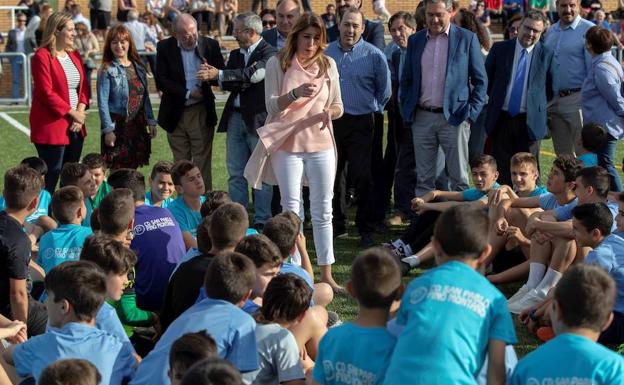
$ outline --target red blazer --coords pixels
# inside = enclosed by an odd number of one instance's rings
[[[69,92],[66,75],[60,62],[53,57],[47,48],[40,48],[35,53],[32,59],[32,68],[33,86],[32,105],[30,115],[31,141],[36,144],[61,145],[69,144],[68,132],[72,120],[67,114],[71,109],[69,102]],[[74,50],[68,54],[80,74],[81,81],[78,93],[79,103],[89,104],[88,91],[89,85],[84,72],[82,60],[78,51]],[[86,137],[86,129],[83,124],[81,135]]]

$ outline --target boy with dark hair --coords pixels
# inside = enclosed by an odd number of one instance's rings
[[[142,309],[152,312],[159,312],[162,308],[168,281],[173,271],[184,255],[185,251],[184,243],[179,225],[170,212],[166,208],[145,205],[145,178],[140,172],[130,169],[120,169],[112,172],[108,179],[109,183],[113,189],[128,188],[132,193],[134,204],[134,219],[133,238],[129,247],[137,253],[136,273],[132,290],[136,293],[125,293],[129,295],[135,295],[137,305]]]
[[[172,178],[172,171],[173,163],[166,161],[158,161],[153,167],[149,177],[150,191],[145,194],[145,204],[149,206],[153,206],[165,208],[168,208],[173,201],[172,195],[175,191],[174,184]]]
[[[38,264],[48,273],[52,268],[66,261],[78,260],[84,243],[87,237],[93,234],[91,229],[80,225],[86,214],[86,209],[84,197],[81,190],[75,186],[66,186],[55,191],[52,200],[52,212],[54,217],[59,223],[58,227],[44,234],[39,241],[39,251],[37,259]]]
[[[261,385],[275,384],[306,385],[305,376],[296,339],[287,328],[301,322],[309,306],[312,294],[304,280],[294,274],[283,274],[272,279],[269,283],[263,296],[262,307],[255,317],[257,324],[255,332],[260,366],[258,370],[243,374],[243,382]]]
[[[80,163],[66,163],[61,170],[60,177],[60,187],[71,186],[75,186],[81,189],[85,198],[85,203],[87,210],[85,217],[82,223],[83,226],[90,227],[90,220],[91,214],[94,208],[90,197],[91,197],[97,194],[97,190],[95,182],[87,165]]]
[[[379,384],[384,377],[397,339],[389,334],[386,328],[391,306],[395,300],[399,300],[402,294],[401,273],[395,258],[384,248],[372,248],[364,251],[354,260],[351,272],[351,278],[346,288],[358,303],[358,315],[354,321],[330,329],[321,341],[317,358],[319,364],[315,365],[312,377],[315,384],[326,385],[363,382]],[[339,374],[344,377],[342,381],[336,380]],[[348,367],[355,370],[344,370]]]
[[[577,265],[567,270],[554,290],[554,297],[551,308],[551,321],[557,337],[525,356],[517,365],[510,380],[511,385],[558,383],[616,384],[621,382],[624,375],[624,359],[618,354],[596,343],[602,331],[606,330],[611,320],[611,310],[616,300],[616,287],[612,279],[598,267],[583,265]]]
[[[134,199],[132,191],[126,188],[120,188],[112,191],[103,199],[98,210],[97,216],[101,232],[111,237],[128,244],[129,233],[134,229]]]
[[[244,383],[241,378],[241,375],[237,368],[229,362],[221,358],[209,358],[196,363],[188,372],[182,381],[180,385],[243,385]]]
[[[314,273],[307,249],[305,236],[302,230],[302,220],[297,214],[289,210],[288,211],[284,211],[276,215],[277,216],[287,218],[293,224],[294,228],[299,229],[298,235],[296,241],[296,248],[294,251],[289,257],[287,261],[301,267],[303,269],[314,279]]]
[[[102,378],[96,367],[90,362],[84,359],[62,359],[46,367],[39,378],[38,385],[100,385]]]
[[[51,196],[49,192],[43,188],[45,184],[45,176],[48,171],[47,165],[43,159],[34,156],[25,158],[19,163],[22,165],[26,165],[39,173],[42,181],[42,188],[39,194],[39,202],[36,211],[25,220],[29,223],[36,224],[39,226],[45,231],[49,230],[55,227],[54,221],[49,216],[49,208],[51,201]],[[3,210],[3,203],[0,201],[0,210]]]
[[[429,384],[434,377],[437,384],[475,383],[475,376],[481,368],[487,352],[488,355],[488,383],[505,384],[505,345],[516,343],[516,337],[511,317],[507,309],[505,297],[476,270],[481,262],[487,257],[491,249],[488,243],[488,218],[482,209],[464,205],[453,207],[441,214],[436,223],[432,240],[438,266],[412,281],[403,296],[395,323],[404,328],[398,340],[385,376],[384,384]]]
[[[205,199],[205,185],[199,168],[191,162],[187,160],[180,160],[173,165],[172,172],[172,178],[178,197],[168,207],[178,222],[182,231],[186,249],[197,246],[196,235],[196,230],[202,218],[200,212],[201,206]]]
[[[588,123],[583,126],[579,140],[581,146],[577,146],[582,150],[579,151],[577,159],[581,162],[584,167],[590,167],[597,166],[598,164],[597,154],[607,141],[608,137],[607,131],[601,126],[595,123]]]
[[[48,294],[47,306],[51,330],[24,343],[9,347],[4,353],[5,362],[15,366],[18,375],[25,377],[31,374],[37,381],[45,368],[59,359],[68,358],[86,358],[95,365],[101,374],[103,384],[121,384],[132,376],[135,370],[135,363],[131,348],[115,337],[95,327],[95,318],[104,301],[106,293],[106,276],[94,263],[83,261],[74,261],[65,263],[53,268],[44,280]]]
[[[186,333],[204,330],[215,340],[219,355],[230,361],[243,373],[258,369],[258,361],[255,337],[255,321],[240,308],[249,297],[255,281],[255,269],[251,260],[242,254],[233,252],[223,252],[214,258],[207,270],[204,281],[204,288],[208,298],[199,301],[176,319],[164,333],[153,350],[143,361],[130,385],[171,384],[167,375],[167,365],[170,348],[174,341]]]
[[[168,375],[172,385],[180,385],[182,379],[188,370],[196,363],[204,359],[218,357],[217,348],[216,344],[213,338],[208,335],[205,331],[200,331],[193,333],[188,333],[180,337],[172,344],[169,356],[169,368]]]
[[[608,207],[603,203],[593,203],[577,206],[573,211],[573,226],[576,243],[580,247],[588,247],[592,249],[585,258],[585,263],[598,266],[604,270],[613,278],[616,285],[616,298],[613,310],[613,319],[609,327],[603,331],[598,341],[604,344],[619,344],[624,343],[624,273],[621,268],[624,264],[624,239],[612,233],[613,217]]]
[[[94,181],[95,185],[96,193],[94,196],[88,197],[91,201],[93,209],[98,208],[101,201],[110,191],[110,187],[106,180],[107,166],[103,156],[97,153],[89,153],[82,158],[82,163],[87,165]]]
[[[536,213],[529,218],[525,229],[527,235],[533,237],[530,249],[529,274],[526,284],[521,287],[516,294],[509,299],[509,310],[513,313],[520,314],[523,310],[533,308],[541,303],[546,297],[548,293],[557,283],[565,271],[575,259],[581,260],[584,256],[583,248],[578,248],[574,238],[572,223],[572,210],[578,205],[589,203],[605,203],[612,213],[612,220],[617,213],[618,208],[616,203],[607,202],[609,187],[609,174],[601,166],[583,168],[578,171],[575,182],[575,193],[578,199],[564,206],[547,211]],[[612,231],[617,227],[613,220]]]
[[[27,324],[27,329],[30,336],[44,333],[47,319],[45,307],[30,296],[30,280],[29,265],[31,261],[31,242],[24,232],[23,225],[27,217],[33,213],[36,209],[42,184],[40,175],[33,169],[23,165],[7,170],[4,176],[4,185],[3,194],[6,204],[5,210],[0,211],[0,313],[9,319],[22,321]]]
[[[238,203],[227,203],[219,208],[199,226],[203,229],[206,229],[210,236],[212,247],[208,252],[181,264],[173,274],[167,287],[161,317],[161,326],[164,330],[181,314],[195,303],[199,295],[207,268],[217,253],[225,251],[233,251],[237,243],[244,237],[248,224],[248,218],[246,210]]]
[[[200,211],[201,217],[204,218],[210,215],[218,208],[223,205],[227,203],[231,203],[232,201],[229,194],[226,191],[215,190],[209,191],[205,194],[206,200],[202,204]]]

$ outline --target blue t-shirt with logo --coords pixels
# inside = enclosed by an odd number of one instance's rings
[[[92,202],[90,198],[86,198],[85,201],[86,211],[86,215],[81,224],[82,226],[86,227],[91,228],[91,217],[93,210],[93,206]]]
[[[49,209],[51,202],[51,197],[50,193],[46,190],[42,189],[39,194],[39,199],[37,207],[35,211],[30,215],[26,218],[26,222],[30,223],[34,223],[40,217],[45,215],[49,215]],[[4,197],[0,196],[0,212],[6,208],[6,203]]]
[[[178,196],[168,207],[168,208],[174,216],[178,223],[182,232],[190,232],[193,237],[196,238],[197,230],[198,225],[201,223],[202,219],[200,211],[194,211],[187,206],[182,196]],[[203,204],[206,199],[202,194],[199,201]]]
[[[440,266],[428,271],[410,283],[403,297],[395,322],[404,328],[398,339],[386,376],[385,385],[404,384],[476,384],[476,377],[483,364],[490,340],[499,340],[511,345],[516,343],[515,331],[507,305],[507,301],[503,294],[483,276],[464,263],[457,261],[449,261]]]
[[[236,306],[226,301],[207,298],[192,306],[176,319],[167,329],[154,348],[142,361],[130,385],[171,385],[167,372],[169,368],[169,353],[171,346],[177,339],[185,334],[198,332],[204,330],[215,340],[219,356],[229,361],[242,372],[248,372],[258,369],[259,365],[255,332],[256,323],[252,317]]]
[[[152,195],[151,191],[150,191],[146,193],[144,203],[149,206],[153,206]],[[164,208],[168,208],[174,200],[172,197],[165,198],[162,202],[160,207]]]
[[[86,239],[94,233],[90,228],[74,224],[61,224],[56,228],[46,233],[40,238],[39,245],[39,251],[37,261],[47,274],[53,268],[66,261],[74,261],[79,259],[82,248]]]
[[[617,292],[616,301],[614,306],[614,310],[624,314],[624,239],[615,234],[611,234],[604,238],[602,242],[592,250],[588,254],[585,259],[586,263],[600,266],[615,280]]]
[[[520,360],[508,384],[512,385],[573,384],[602,385],[622,384],[624,380],[624,358],[611,350],[585,337],[574,334],[564,333],[549,341]]]
[[[539,195],[539,207],[545,211],[554,210],[563,206],[558,203],[555,195],[547,191],[546,193]],[[577,198],[573,198],[575,199],[567,204],[572,204],[577,205]]]
[[[385,327],[364,327],[351,323],[347,323],[342,325],[329,329],[320,342],[313,372],[313,378],[316,383],[323,385],[342,385],[363,384],[378,385],[382,384],[397,339],[389,333]]]
[[[578,204],[578,200],[575,199],[574,201],[567,204],[563,206],[559,207],[554,210],[557,221],[565,221],[573,219],[572,211]],[[617,224],[615,218],[618,213],[618,204],[613,202],[608,201],[606,204],[613,217],[613,222],[611,231],[614,232],[617,230]]]
[[[476,201],[482,198],[488,194],[488,191],[485,191],[479,190],[473,187],[465,190],[462,193],[463,201],[469,202],[470,201]],[[496,182],[492,186],[491,190],[495,190],[500,188],[500,184]]]

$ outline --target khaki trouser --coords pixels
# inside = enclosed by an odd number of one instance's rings
[[[583,123],[581,105],[581,91],[564,97],[556,96],[550,104],[548,108],[549,126],[553,142],[555,153],[558,155],[579,153],[580,148],[578,144]]]
[[[168,142],[173,154],[174,162],[185,159],[194,162],[200,170],[205,183],[206,191],[212,190],[212,178],[211,169],[212,149],[215,127],[206,127],[206,120],[207,112],[203,103],[198,103],[193,105],[186,107],[174,131],[167,134]]]

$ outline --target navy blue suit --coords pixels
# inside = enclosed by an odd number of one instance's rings
[[[513,81],[512,77],[513,65],[517,41],[514,39],[494,44],[487,57],[485,65],[489,81],[488,91],[489,99],[485,126],[487,134],[491,138],[492,154],[497,160],[499,171],[499,183],[511,184],[511,178],[509,168],[509,160],[516,152],[531,152],[539,159],[539,142],[547,133],[547,103],[553,96],[557,89],[555,82],[556,59],[553,50],[538,41],[533,48],[529,65],[526,93],[526,112],[512,117],[503,109],[509,85]]]

